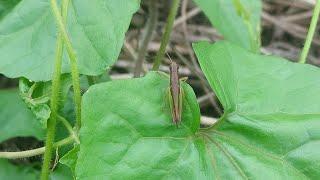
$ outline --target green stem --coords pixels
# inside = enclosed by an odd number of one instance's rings
[[[134,77],[139,77],[141,73],[143,68],[143,64],[145,57],[145,55],[147,51],[148,45],[152,38],[153,31],[155,30],[157,22],[158,16],[157,2],[156,0],[153,0],[149,1],[149,18],[146,25],[145,31],[141,45],[139,49],[138,57],[137,57],[136,61],[136,65],[134,71]]]
[[[41,179],[44,180],[48,179],[49,173],[50,164],[52,156],[52,153],[55,136],[56,126],[56,122],[58,109],[59,95],[60,88],[61,66],[62,62],[63,46],[62,34],[58,32],[58,35],[56,45],[55,70],[54,68],[52,87],[52,92],[50,104],[51,110],[51,116],[47,123],[47,128],[46,145],[44,156],[43,164],[41,172]],[[61,9],[64,19],[66,22],[67,10],[69,0],[64,0],[62,4],[62,8]]]
[[[312,41],[316,28],[319,16],[320,10],[320,0],[317,0],[316,5],[314,9],[313,15],[311,21],[307,36],[302,52],[300,58],[299,62],[301,63],[305,63]]]
[[[61,34],[67,50],[69,56],[71,67],[71,72],[73,84],[74,94],[75,107],[76,115],[76,123],[75,127],[77,132],[80,129],[81,125],[81,93],[79,75],[77,63],[77,60],[75,52],[72,46],[63,22],[61,15],[60,15],[58,6],[56,0],[51,0],[51,7],[55,16],[55,17],[59,31]]]
[[[31,157],[35,156],[40,155],[46,152],[46,147],[43,147],[39,148],[30,150],[15,152],[0,152],[0,158],[12,159],[25,158]],[[54,148],[63,146],[71,143],[74,142],[74,138],[70,136],[55,143],[53,145]]]
[[[164,57],[165,52],[167,44],[168,44],[169,40],[173,25],[174,20],[176,16],[179,5],[179,1],[181,0],[173,0],[171,8],[168,16],[166,25],[164,34],[161,40],[161,43],[159,51],[157,53],[153,66],[152,70],[156,71],[157,70],[159,69],[161,62]]]
[[[80,141],[77,135],[77,134],[73,129],[70,123],[63,117],[59,115],[57,116],[58,118],[63,124],[67,129],[69,132],[69,133],[74,139],[77,144],[80,144]]]

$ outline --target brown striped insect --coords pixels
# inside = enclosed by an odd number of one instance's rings
[[[171,62],[169,67],[170,73],[170,82],[168,94],[169,94],[169,102],[172,116],[172,120],[174,124],[178,127],[178,126],[181,121],[182,108],[183,96],[183,90],[180,84],[180,80],[178,75],[179,67],[177,63],[171,60],[170,56],[169,58]]]

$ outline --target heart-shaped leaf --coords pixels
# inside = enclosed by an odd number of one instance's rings
[[[259,52],[260,44],[260,16],[262,8],[261,0],[194,0],[196,3],[206,15],[214,26],[224,37],[226,39],[234,43],[254,52]]]
[[[182,123],[178,129],[172,121],[168,97],[169,80],[167,75],[160,72],[151,72],[142,78],[114,81],[100,84],[90,87],[83,97],[83,124],[80,135],[81,140],[80,149],[76,166],[76,174],[77,178],[89,178],[98,179],[107,177],[125,179],[132,179],[143,177],[161,176],[167,174],[166,169],[174,170],[174,165],[180,154],[182,149],[186,149],[189,154],[188,148],[192,146],[193,137],[199,126],[199,108],[194,94],[191,88],[187,84],[181,83],[184,90],[184,97]],[[195,163],[192,158],[186,159],[181,158],[181,163]],[[88,156],[88,154],[94,154],[94,156]],[[200,158],[195,155],[195,159]]]
[[[232,174],[246,178],[253,179],[317,179],[320,175],[320,96],[320,72],[319,68],[309,65],[293,63],[278,57],[267,56],[252,54],[239,47],[227,42],[220,42],[212,45],[206,42],[194,43],[194,49],[198,57],[202,69],[208,80],[224,107],[225,114],[216,125],[206,131],[208,138],[213,142],[210,146],[221,152],[214,155],[218,168],[217,173],[224,176],[230,177]]]
[[[17,5],[0,20],[0,72],[9,77],[25,77],[34,81],[45,81],[51,79],[54,66],[54,59],[56,35],[56,29],[55,20],[50,7],[50,2],[47,0],[21,0]],[[111,65],[116,61],[123,43],[124,35],[129,25],[132,15],[139,7],[139,0],[119,0],[115,1],[105,0],[93,0],[87,1],[79,0],[75,0],[70,3],[67,24],[67,29],[69,33],[71,41],[78,57],[78,66],[81,74],[92,75],[97,75],[102,73]],[[70,67],[68,57],[65,53],[63,60],[63,72],[70,72]]]
[[[83,104],[83,125],[80,135],[81,142],[76,165],[76,178],[81,179],[99,179],[107,177],[111,179],[266,179],[312,179],[320,176],[320,154],[318,150],[320,146],[320,114],[320,97],[318,93],[320,89],[320,72],[318,68],[308,65],[295,64],[280,58],[253,54],[239,47],[226,42],[221,42],[213,45],[204,42],[193,45],[203,70],[224,107],[224,114],[215,126],[204,129],[199,129],[199,110],[192,90],[184,83],[185,96],[182,122],[186,125],[177,128],[172,124],[169,107],[165,105],[165,91],[168,86],[168,78],[154,72],[143,78],[110,82],[94,86],[84,95]]]
[[[23,101],[19,94],[18,90],[2,90],[0,93],[0,121],[1,126],[0,127],[0,142],[1,142],[10,138],[20,136],[33,136],[39,139],[43,139],[45,133],[40,123],[35,116]]]

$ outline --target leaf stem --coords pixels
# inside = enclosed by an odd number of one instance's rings
[[[70,123],[63,117],[59,115],[57,115],[58,118],[63,124],[67,129],[69,132],[69,133],[74,139],[77,144],[80,144],[80,141],[77,134],[73,129]]]
[[[66,46],[66,49],[68,53],[70,61],[71,67],[71,72],[73,84],[74,93],[74,97],[76,113],[76,123],[75,127],[77,132],[80,129],[81,125],[81,93],[79,75],[76,55],[69,38],[66,30],[61,16],[59,12],[58,6],[56,0],[51,0],[51,7],[55,16],[56,21],[59,31],[61,34],[63,39]]]
[[[34,156],[40,155],[46,152],[46,147],[40,147],[42,148],[38,148],[30,150],[15,152],[0,152],[0,158],[12,159],[25,158],[31,157]],[[53,144],[53,146],[54,148],[66,145],[71,143],[75,141],[74,137],[70,136],[57,142]]]
[[[166,47],[169,41],[170,36],[172,29],[174,20],[176,16],[179,5],[180,0],[173,0],[172,3],[172,5],[168,16],[166,25],[164,34],[161,40],[161,43],[159,51],[157,53],[153,66],[152,70],[156,71],[159,69],[161,62],[164,57],[165,51],[166,51]]]
[[[57,38],[56,47],[55,68],[53,74],[52,88],[52,92],[50,104],[51,110],[51,116],[48,121],[47,124],[47,132],[45,150],[43,163],[41,173],[41,179],[44,180],[48,179],[49,173],[50,164],[52,156],[52,153],[55,136],[56,127],[56,123],[58,108],[60,86],[62,57],[63,51],[63,41],[61,32],[59,32]],[[65,22],[66,21],[67,11],[69,0],[64,0],[62,4],[61,11],[61,12]],[[60,14],[59,10],[57,9],[58,13]]]
[[[145,57],[145,55],[147,51],[148,45],[152,38],[153,31],[155,30],[157,22],[158,16],[157,2],[156,0],[152,0],[150,1],[149,2],[149,18],[146,25],[145,31],[141,45],[139,49],[138,57],[137,57],[136,61],[136,65],[134,71],[134,77],[139,77],[142,71],[143,64]]]
[[[314,10],[310,25],[307,36],[302,52],[300,58],[299,63],[305,63],[312,41],[316,28],[319,16],[320,10],[320,0],[317,0]]]

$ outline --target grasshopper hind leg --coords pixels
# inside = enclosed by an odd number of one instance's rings
[[[182,112],[183,106],[183,102],[184,94],[183,89],[180,85],[179,101],[179,110],[178,108],[179,117],[178,118],[180,124],[182,120]]]
[[[177,127],[178,129],[178,125],[179,121],[174,120],[176,119],[175,114],[174,108],[173,105],[174,107],[173,103],[172,94],[170,90],[170,87],[168,87],[167,90],[168,100],[171,113],[172,121]]]

